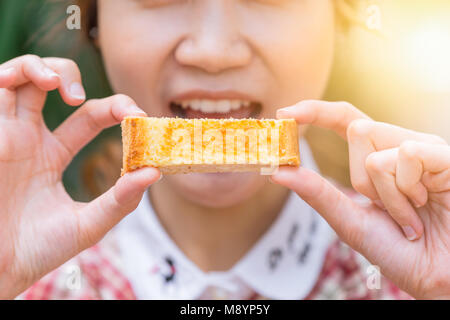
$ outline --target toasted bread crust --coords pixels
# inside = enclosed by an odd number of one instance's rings
[[[163,174],[170,174],[196,172],[234,172],[257,171],[263,168],[271,168],[285,165],[296,166],[300,164],[298,145],[298,131],[296,121],[291,119],[275,120],[267,119],[263,120],[253,119],[193,119],[171,118],[137,117],[126,117],[122,122],[123,160],[122,174],[144,167],[150,166],[159,168]]]

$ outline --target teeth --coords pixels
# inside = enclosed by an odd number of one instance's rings
[[[216,106],[217,105],[213,102],[208,100],[202,100],[201,103],[200,111],[203,112],[207,113],[211,113],[215,112]]]
[[[231,108],[232,110],[236,110],[240,108],[241,106],[241,102],[237,100],[233,100],[232,102],[231,100]]]
[[[194,100],[181,101],[175,102],[179,105],[184,109],[190,108],[194,110],[199,111],[206,113],[227,113],[233,110],[237,110],[242,107],[246,107],[250,106],[251,101],[237,100],[212,100],[204,99],[200,100],[196,99]]]
[[[189,103],[188,101],[188,107],[192,108],[194,110],[200,110],[202,105],[201,101],[199,100],[193,100]]]
[[[217,101],[216,108],[217,112],[222,113],[226,113],[232,110],[232,104],[230,100],[222,100],[218,102]]]

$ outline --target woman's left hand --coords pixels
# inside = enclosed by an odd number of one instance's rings
[[[278,110],[277,118],[295,118],[299,124],[311,124],[330,129],[348,140],[350,160],[351,181],[354,189],[373,201],[365,206],[355,202],[318,174],[305,168],[282,167],[272,176],[272,180],[293,190],[323,216],[343,241],[362,254],[373,264],[379,266],[382,273],[402,289],[414,297],[422,299],[439,298],[450,298],[450,147],[444,139],[436,136],[417,132],[391,125],[374,121],[350,104],[343,102],[304,101],[294,106]]]

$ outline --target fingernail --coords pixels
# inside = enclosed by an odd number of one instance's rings
[[[137,106],[135,105],[131,105],[130,107],[129,105],[129,109],[128,107],[129,111],[130,111],[134,113],[139,113],[147,115],[144,111]]]
[[[410,226],[403,226],[402,228],[405,235],[408,240],[412,241],[416,239],[417,237],[417,235],[413,228]]]
[[[44,68],[44,72],[47,76],[51,78],[54,77],[58,77],[60,76],[51,69],[47,67],[48,68]]]
[[[269,175],[268,179],[269,179],[270,182],[275,184],[279,184],[279,183],[275,181],[280,181],[282,182],[288,180],[289,180],[289,172],[286,172],[286,169],[282,170],[276,170],[273,174]]]
[[[297,105],[293,105],[291,106],[286,107],[279,109],[278,110],[278,111],[285,112],[289,112],[293,111],[297,108],[299,107]]]
[[[291,112],[295,110],[296,106],[295,105],[293,106],[285,107],[277,110],[276,113],[277,117],[279,117],[283,113],[287,113]]]
[[[78,99],[83,100],[87,97],[86,96],[85,92],[81,84],[77,82],[75,82],[71,84],[69,88],[69,91],[72,97]]]
[[[415,200],[413,200],[413,205],[414,203],[415,208],[421,208],[422,206],[420,203]]]

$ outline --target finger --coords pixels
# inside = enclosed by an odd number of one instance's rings
[[[370,119],[369,117],[352,105],[346,102],[329,102],[313,100],[306,100],[295,105],[277,110],[277,118],[295,118],[298,124],[310,124],[335,131],[337,133],[346,140],[346,131],[351,122],[357,119]]]
[[[61,80],[60,85],[58,89],[63,101],[72,106],[77,106],[81,104],[86,99],[86,95],[82,83],[81,74],[77,64],[73,60],[60,58],[55,58],[52,57],[48,58],[43,58],[44,63],[53,70],[60,76]]]
[[[400,190],[409,197],[416,207],[420,207],[426,204],[428,197],[428,190],[422,182],[423,172],[428,172],[436,174],[446,171],[450,171],[450,146],[429,144],[413,141],[406,141],[400,146],[397,166],[396,171],[396,182]],[[441,189],[439,192],[445,191],[445,189]],[[445,187],[443,183],[440,188]]]
[[[3,81],[0,81],[0,88],[8,88],[12,90],[29,82],[33,82],[38,88],[44,91],[50,91],[56,89],[60,83],[60,78],[53,70],[45,65],[42,59],[34,55],[26,55],[8,61],[1,65],[0,66],[0,73],[8,73],[8,76],[3,76]]]
[[[425,172],[422,179],[422,182],[428,191],[428,192],[435,193],[441,193],[446,191],[450,191],[450,168],[439,173],[437,173]]]
[[[99,197],[86,205],[83,209],[81,209],[78,216],[79,226],[80,245],[82,249],[89,247],[97,242],[116,224],[129,213],[135,209],[140,201],[144,192],[149,186],[160,178],[160,171],[155,168],[148,167],[132,172],[126,174],[117,181],[115,186]]]
[[[384,123],[361,119],[352,122],[349,126],[347,132],[349,147],[350,171],[352,184],[355,189],[362,194],[373,200],[380,199],[366,170],[365,161],[370,154],[377,151],[399,147],[404,141],[413,140],[436,144],[446,144],[445,140],[437,136],[418,132],[410,130]]]
[[[16,96],[14,92],[8,89],[2,88],[0,88],[0,117],[3,118],[10,118],[15,116]]]
[[[17,118],[24,120],[37,122],[42,121],[42,110],[45,104],[45,101],[47,96],[47,92],[40,89],[30,82],[15,89],[16,101],[16,114]]]
[[[447,142],[442,138],[436,135],[419,132],[389,124],[380,122],[363,120],[355,120],[349,127],[348,136],[352,138],[356,138],[358,137],[368,139],[374,146],[375,150],[380,151],[386,149],[398,148],[403,142],[410,140],[434,144],[438,144],[447,145]]]
[[[13,67],[7,68],[2,68],[0,65],[0,88],[7,88],[15,81],[16,73],[14,68]]]
[[[365,163],[368,155],[376,151],[377,151],[372,141],[369,137],[368,132],[372,127],[372,121],[362,119],[352,121],[347,130],[347,134],[349,154],[350,177],[352,185],[355,190],[374,201],[378,200],[379,196],[367,171]]]
[[[66,166],[76,154],[102,130],[119,123],[127,116],[146,116],[145,112],[138,108],[132,99],[124,95],[119,94],[114,96],[99,100],[90,100],[76,111],[56,129],[53,133],[68,153],[62,158]]]
[[[395,178],[398,155],[398,148],[371,153],[366,160],[366,168],[380,198],[389,214],[393,219],[402,229],[408,240],[416,240],[422,236],[424,227],[421,220],[405,195],[397,187]]]
[[[363,227],[363,216],[359,214],[358,206],[349,198],[329,182],[325,179],[315,172],[302,167],[295,168],[291,167],[280,167],[277,171],[271,178],[272,181],[289,188],[295,192],[321,215],[344,241],[354,248],[360,245],[364,236]]]
[[[63,100],[68,104],[73,106],[81,104],[85,99],[85,95],[84,90],[81,84],[81,76],[77,64],[71,60],[59,58],[44,58],[39,60],[43,61],[46,67],[56,73],[60,80],[58,87],[58,89]],[[35,83],[26,83],[16,88],[17,92],[17,116],[22,119],[31,120],[41,119],[42,115],[41,114],[43,106],[44,106],[47,93],[35,86]]]
[[[324,128],[333,130],[346,140],[347,138],[347,132],[351,124],[358,120],[363,120],[366,122],[371,122],[370,118],[351,104],[344,102],[330,102],[311,100],[307,100],[286,108],[279,109],[277,112],[277,118],[294,118],[300,124],[312,124]],[[356,147],[349,142],[350,166],[352,184],[357,191],[374,200],[378,197],[377,193],[364,168],[365,159],[374,149],[370,142],[366,139],[358,143]],[[360,127],[353,126],[354,130]]]

